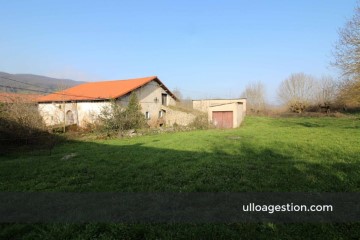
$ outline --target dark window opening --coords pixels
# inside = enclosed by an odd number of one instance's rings
[[[162,105],[168,106],[167,105],[167,94],[162,94]]]
[[[159,113],[159,118],[163,118],[165,114],[165,111],[164,110],[160,110]]]

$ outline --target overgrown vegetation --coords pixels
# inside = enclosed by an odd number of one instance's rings
[[[125,107],[122,106],[114,100],[111,101],[110,105],[102,108],[99,118],[100,123],[107,132],[113,132],[141,128],[145,126],[145,117],[141,111],[141,106],[138,100],[136,93],[133,92],[130,96],[128,105]]]
[[[0,103],[0,152],[5,152],[20,146],[31,144],[34,145],[40,145],[44,144],[44,148],[49,143],[49,139],[51,135],[47,130],[42,118],[38,113],[36,104],[22,101],[20,98],[15,101],[6,103]]]
[[[198,130],[203,130],[208,129],[214,127],[209,123],[208,116],[208,115],[204,113],[200,114],[197,114],[194,120],[188,126]]]
[[[347,106],[351,108],[359,108],[360,110],[360,80],[347,80],[349,81],[344,81],[341,86],[342,91],[340,92],[339,97],[339,101],[345,106]]]
[[[360,122],[356,117],[342,118],[283,118],[247,117],[242,127],[238,129],[183,132],[114,140],[73,141],[56,147],[51,156],[36,151],[26,154],[15,153],[7,156],[0,156],[0,191],[8,191],[113,192],[252,192],[256,191],[273,192],[360,192],[360,167],[358,154],[360,150]],[[141,239],[145,238],[160,239],[174,238],[195,239],[203,238],[232,239],[305,239],[356,239],[360,234],[360,227],[358,223],[341,224],[275,224],[271,223],[251,224],[94,224],[44,224],[40,225],[6,224],[0,225],[0,239],[15,238],[62,239],[76,238],[81,239]],[[64,161],[67,155],[75,156]]]

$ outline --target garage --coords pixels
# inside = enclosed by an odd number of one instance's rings
[[[244,118],[245,114],[245,107],[243,102],[233,102],[231,103],[218,104],[210,106],[209,105],[208,112],[208,116],[209,120],[212,124],[218,128],[235,128],[239,127]]]
[[[212,120],[214,125],[219,128],[233,128],[233,111],[213,111],[212,114]]]

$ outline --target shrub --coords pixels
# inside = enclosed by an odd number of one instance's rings
[[[200,114],[196,116],[193,122],[189,124],[189,127],[193,127],[193,128],[202,130],[205,129],[209,129],[211,125],[209,123],[207,114]]]
[[[32,103],[27,103],[19,101],[15,102],[0,105],[0,122],[1,120],[0,129],[1,136],[9,139],[23,139],[32,137],[36,137],[39,133],[48,131],[47,130],[42,118],[39,113],[36,105]]]
[[[63,139],[49,133],[37,109],[36,104],[24,102],[20,100],[13,102],[0,104],[0,153],[4,153],[14,151],[19,151],[19,146],[31,145],[31,149],[36,146],[50,150],[50,154],[53,147]]]
[[[130,99],[127,107],[125,111],[123,112],[125,116],[124,118],[125,118],[123,129],[136,129],[144,127],[145,123],[145,118],[141,111],[141,106],[138,100],[137,96],[134,92],[130,95]]]
[[[123,109],[121,105],[117,104],[115,100],[112,100],[108,106],[104,106],[101,110],[98,121],[102,128],[108,131],[116,130],[120,129],[123,125],[124,119]]]
[[[296,101],[289,104],[289,109],[291,112],[300,113],[304,112],[304,111],[306,108],[306,104],[303,102]]]
[[[132,93],[127,107],[125,108],[123,107],[114,100],[111,101],[110,105],[102,108],[99,118],[101,124],[105,130],[110,131],[116,131],[120,130],[121,131],[131,129],[135,129],[142,128],[145,124],[145,118],[141,111],[141,107],[139,102],[135,93]]]

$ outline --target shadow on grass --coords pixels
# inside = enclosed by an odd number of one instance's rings
[[[114,224],[90,223],[87,224],[0,224],[0,237],[3,239],[187,239],[287,239],[292,240],[297,239],[301,240],[306,239],[357,239],[360,234],[360,223],[344,224],[276,224],[268,223],[258,224],[254,223],[232,224]]]
[[[73,141],[55,148],[51,157],[48,153],[32,154],[28,157],[14,157],[11,161],[7,158],[0,159],[0,166],[3,170],[0,174],[0,190],[8,191],[115,191],[136,192],[140,191],[203,192],[282,191],[316,191],[337,192],[360,191],[360,165],[356,160],[358,156],[346,156],[355,161],[338,161],[334,158],[314,162],[296,158],[296,151],[294,146],[294,155],[285,155],[272,149],[261,149],[249,143],[243,143],[239,140],[231,146],[231,155],[220,146],[209,145],[207,151],[189,151],[169,149],[155,141],[156,147],[150,147],[143,143],[119,146],[107,143],[83,142]]]
[[[24,124],[0,117],[0,154],[4,155],[21,152],[25,154],[32,150],[43,151],[51,155],[53,148],[58,144],[66,140],[64,136],[54,134],[49,132],[44,128],[29,126],[25,123]]]
[[[311,128],[324,127],[324,125],[316,123],[304,122],[302,123],[297,123],[298,125]]]
[[[2,191],[63,191],[90,192],[96,191],[139,192],[254,192],[263,191],[334,192],[359,191],[360,181],[360,165],[354,161],[350,163],[326,161],[318,163],[296,159],[295,155],[286,155],[271,149],[260,149],[253,145],[239,142],[230,154],[220,146],[209,145],[207,151],[189,151],[169,149],[161,145],[162,140],[152,141],[157,147],[146,146],[145,139],[143,143],[116,145],[106,142],[102,143],[73,141],[55,148],[51,156],[43,154],[26,160],[16,157],[0,162],[0,186]],[[272,239],[337,238],[345,239],[360,235],[360,224],[277,224],[266,223],[262,224],[128,224],[45,224],[41,225],[0,224],[0,238],[20,237],[58,239],[81,238],[85,239],[96,238],[106,239],[111,238],[142,239],[146,238],[203,239]],[[64,159],[70,153],[72,157]]]

